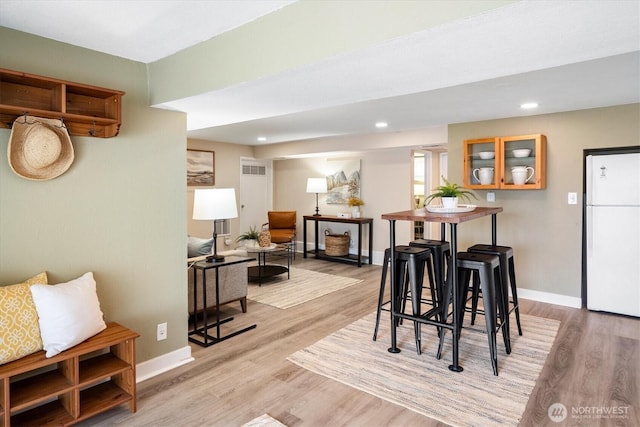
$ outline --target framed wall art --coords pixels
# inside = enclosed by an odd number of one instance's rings
[[[360,173],[360,159],[348,159],[346,160],[333,160],[327,161],[327,169],[331,173],[327,175],[328,191],[326,199],[327,204],[347,204],[349,197],[360,197],[361,180]]]
[[[211,186],[215,185],[215,152],[212,151],[196,150],[187,149],[187,186]]]

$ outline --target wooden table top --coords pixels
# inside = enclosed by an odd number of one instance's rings
[[[418,221],[444,223],[460,223],[476,219],[482,217],[495,214],[503,211],[503,207],[476,207],[473,211],[460,213],[432,213],[423,208],[422,209],[410,210],[398,212],[382,214],[380,218],[387,220],[397,220]]]

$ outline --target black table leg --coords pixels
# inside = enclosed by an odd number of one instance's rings
[[[303,221],[303,258],[307,259],[307,221],[305,218]]]
[[[492,214],[491,218],[492,226],[492,245],[495,246],[497,245],[497,214]]]
[[[395,220],[390,220],[390,279],[391,283],[390,288],[391,296],[390,300],[391,336],[391,347],[387,350],[391,353],[399,353],[400,349],[397,347],[396,330],[396,296],[398,291],[396,289],[396,273],[395,264],[396,260],[395,241]]]
[[[362,223],[358,223],[358,252],[357,256],[358,258],[357,263],[358,267],[361,267],[362,263]]]
[[[463,368],[458,364],[459,334],[460,334],[458,312],[460,308],[459,301],[461,297],[458,287],[457,272],[457,223],[451,223],[451,264],[450,268],[452,269],[450,276],[452,282],[453,302],[453,329],[452,348],[453,358],[452,363],[449,367],[450,370],[456,372],[462,372]]]
[[[317,221],[314,221],[314,225],[315,241],[314,246],[315,244],[315,250],[316,258],[317,258],[319,250],[319,236],[318,238],[319,230],[319,221],[315,220]]]
[[[372,227],[373,221],[372,221],[368,223],[369,227],[368,226],[369,233],[368,237],[369,241],[369,249],[368,253],[369,259],[369,264],[371,265],[373,264],[372,260],[373,256],[373,225]]]

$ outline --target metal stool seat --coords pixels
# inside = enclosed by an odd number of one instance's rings
[[[468,297],[469,283],[472,273],[474,273],[474,280],[478,281],[483,293],[484,312],[491,360],[494,375],[498,375],[497,350],[497,342],[496,337],[497,331],[501,329],[507,355],[511,352],[509,335],[506,309],[504,305],[504,294],[507,290],[502,281],[499,257],[494,255],[465,252],[460,252],[457,256],[457,268],[459,292],[461,305],[458,310],[459,320],[457,325],[462,325],[464,318],[466,302]],[[451,290],[448,285],[445,294],[445,307],[449,306],[451,299]],[[440,342],[437,357],[440,358],[444,341],[445,333],[441,333]],[[449,278],[452,273],[453,269],[449,269]]]
[[[395,299],[397,307],[402,307],[403,314],[406,301],[410,295],[412,306],[412,316],[420,316],[422,301],[422,291],[424,280],[425,266],[427,270],[432,298],[436,293],[431,262],[431,254],[429,249],[406,246],[396,246],[396,262],[395,267],[396,289],[397,295],[390,297]],[[382,311],[391,311],[383,307],[390,304],[391,300],[384,302],[384,297],[388,267],[390,263],[390,250],[388,247],[385,251],[380,287],[375,328],[372,340],[376,340]],[[414,326],[417,351],[421,355],[421,342],[420,323],[414,321]],[[436,301],[432,299],[431,304],[436,305]]]
[[[443,300],[444,285],[446,274],[446,267],[451,254],[450,247],[450,243],[446,241],[429,239],[417,239],[409,243],[409,246],[427,248],[431,251],[433,263],[434,273],[436,284],[436,294],[438,302],[441,303]]]
[[[511,296],[511,300],[507,302],[509,316],[514,311],[519,335],[522,336],[522,331],[520,319],[514,263],[514,253],[512,248],[507,246],[497,246],[485,244],[477,244],[468,248],[468,252],[483,253],[499,256],[503,283],[510,283]],[[472,325],[475,316],[472,314]]]

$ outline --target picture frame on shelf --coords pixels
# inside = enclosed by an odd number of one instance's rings
[[[215,186],[215,151],[197,150],[187,149],[187,186]]]

